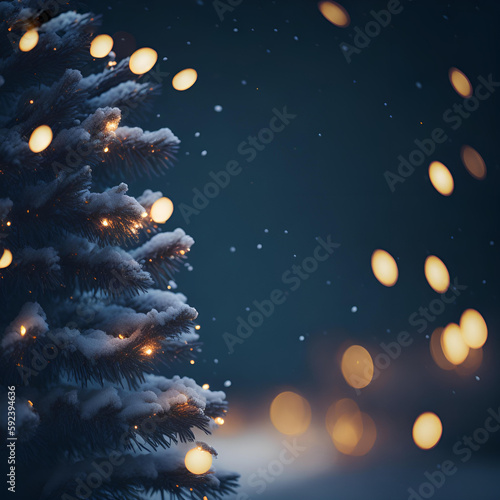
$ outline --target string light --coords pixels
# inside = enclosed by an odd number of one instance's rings
[[[24,325],[21,325],[20,330],[20,335],[23,336],[26,334],[26,329]]]
[[[108,132],[112,132],[117,130],[119,124],[119,120],[113,120],[115,121],[111,121],[106,124],[106,129]]]
[[[126,338],[121,334],[120,334],[117,336],[121,339],[122,339]]]
[[[93,39],[92,43],[91,41],[90,52],[91,56],[95,58],[103,58],[107,56],[111,51],[113,47],[114,42],[112,37],[106,34],[102,34]]]
[[[181,71],[175,75],[172,81],[172,85],[174,89],[180,91],[184,91],[192,87],[197,80],[197,71],[191,68],[188,68]]]
[[[147,355],[151,355],[153,353],[153,349],[151,347],[147,347],[143,349],[143,352]]]
[[[4,249],[3,255],[0,259],[0,269],[6,268],[12,263],[13,257],[12,253],[8,249]]]
[[[29,141],[29,147],[32,152],[37,153],[44,151],[48,147],[52,141],[53,137],[52,131],[50,127],[46,125],[41,125],[34,130],[31,135]]]
[[[142,213],[141,216],[141,217],[145,218],[149,215],[148,214],[146,211]]]
[[[433,448],[440,440],[443,430],[441,421],[435,413],[427,412],[420,415],[415,421],[412,432],[414,442],[419,448],[426,450]]]
[[[209,389],[209,384],[205,383],[204,385],[203,383],[202,389],[207,390]]]
[[[201,328],[201,326],[200,325],[196,325],[195,328],[195,330],[200,330]]]
[[[165,223],[171,216],[174,210],[173,202],[167,197],[163,197],[154,202],[151,208],[151,217],[155,223]]]
[[[185,465],[188,470],[192,473],[197,475],[206,473],[210,468],[212,464],[212,454],[205,450],[199,447],[190,450],[186,453],[185,460]]]
[[[35,48],[38,43],[39,39],[39,35],[36,29],[31,29],[26,32],[22,37],[19,42],[19,49],[23,52],[28,52]]]
[[[102,221],[102,225],[104,226],[108,226],[109,224],[108,220],[107,219],[103,219]]]
[[[157,52],[153,49],[149,48],[141,48],[134,52],[130,58],[129,63],[129,67],[131,72],[135,74],[141,75],[151,70],[156,63],[158,56]]]
[[[11,222],[9,221],[8,220],[6,224],[9,228],[11,226]]]
[[[32,407],[34,406],[32,402],[33,401],[28,400],[29,405]]]
[[[195,364],[195,361],[194,360],[190,360],[190,364],[193,364],[191,365]]]
[[[225,421],[224,420],[224,419],[220,417],[216,417],[215,419],[215,423],[219,425],[223,425]]]

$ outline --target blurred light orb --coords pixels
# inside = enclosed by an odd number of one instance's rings
[[[335,423],[342,415],[346,414],[352,417],[356,416],[361,414],[360,410],[356,402],[349,398],[345,398],[338,401],[330,406],[327,412],[325,421],[327,430],[330,435],[332,434]]]
[[[373,252],[371,259],[371,264],[373,273],[378,281],[386,287],[391,287],[395,285],[398,279],[398,267],[394,258],[385,250],[378,249]]]
[[[483,359],[483,349],[481,348],[476,349],[470,348],[468,355],[465,361],[459,365],[455,367],[458,374],[462,376],[468,376],[476,372],[480,367],[482,363]]]
[[[441,344],[441,339],[444,328],[439,327],[434,330],[431,336],[430,343],[430,349],[431,355],[436,364],[442,369],[449,371],[455,369],[455,365],[448,361],[448,360],[444,354]]]
[[[171,216],[173,214],[174,208],[173,202],[167,197],[163,197],[154,202],[151,208],[151,217],[155,223],[165,223]]]
[[[41,125],[34,130],[31,135],[29,141],[29,147],[32,152],[37,153],[44,151],[48,147],[52,141],[53,137],[52,131],[50,127],[46,125]]]
[[[90,53],[92,57],[97,58],[103,58],[108,56],[111,51],[113,47],[114,42],[112,37],[106,34],[102,34],[93,39],[91,43],[90,49]]]
[[[369,385],[373,377],[374,371],[374,367],[372,357],[366,349],[358,345],[352,345],[343,354],[341,362],[341,371],[347,383],[353,388],[360,389]]]
[[[438,293],[444,293],[448,290],[450,283],[450,278],[449,273],[444,263],[437,257],[432,255],[426,258],[424,269],[425,275],[428,282],[431,287]]]
[[[444,354],[447,360],[454,365],[459,365],[465,361],[469,353],[469,347],[465,342],[459,325],[451,322],[444,330],[441,337],[441,345]]]
[[[472,86],[469,79],[463,72],[456,68],[452,66],[449,70],[448,74],[450,82],[454,89],[461,97],[468,98],[472,96],[473,92]]]
[[[363,433],[363,422],[361,417],[361,413],[360,413],[353,416],[346,414],[341,415],[334,424],[331,437],[337,450],[344,454],[348,455],[352,454],[362,437]]]
[[[462,162],[469,173],[473,177],[478,180],[483,180],[486,176],[487,170],[486,165],[482,157],[475,149],[467,145],[463,145],[460,152]]]
[[[192,473],[197,475],[206,473],[210,468],[212,464],[213,459],[211,453],[205,450],[200,447],[196,447],[188,451],[185,456],[185,465],[188,470]]]
[[[12,263],[13,257],[12,253],[8,249],[4,249],[2,256],[0,259],[0,269],[3,269],[8,267]]]
[[[187,68],[179,72],[174,76],[172,81],[172,85],[174,89],[180,91],[184,91],[188,89],[193,86],[196,81],[198,76],[196,70],[191,68]]]
[[[296,435],[303,434],[309,427],[311,420],[311,409],[307,400],[301,396],[291,391],[287,391],[279,394],[272,402],[270,408],[270,417],[273,424],[276,429],[283,434],[288,435]]]
[[[448,168],[442,163],[437,161],[433,161],[429,167],[429,177],[433,186],[438,192],[444,196],[448,196],[452,194],[454,189],[454,182],[453,177]]]
[[[37,29],[31,29],[26,32],[21,38],[19,42],[19,49],[23,52],[28,52],[35,48],[38,43],[39,39],[39,35]]]
[[[485,320],[479,312],[473,309],[467,309],[462,315],[460,319],[460,328],[464,341],[467,345],[469,347],[473,349],[480,349],[485,343],[488,336],[488,329]]]
[[[441,421],[435,413],[427,412],[420,415],[414,422],[412,433],[415,444],[422,449],[427,450],[433,448],[440,440],[443,430]]]
[[[365,413],[361,413],[362,420],[363,432],[361,437],[353,451],[352,450],[351,455],[356,456],[363,456],[370,452],[373,447],[376,441],[377,435],[376,426],[374,421],[369,415]]]
[[[321,1],[318,5],[319,10],[326,19],[333,24],[339,27],[346,28],[350,23],[350,17],[346,9],[342,6],[336,2],[332,1]]]
[[[146,73],[151,70],[156,63],[158,58],[158,54],[154,49],[148,48],[142,48],[135,51],[130,57],[129,63],[129,67],[132,73],[139,75]]]

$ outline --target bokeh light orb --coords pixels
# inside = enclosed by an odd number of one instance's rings
[[[41,125],[34,130],[31,135],[29,141],[29,147],[32,152],[37,153],[44,151],[48,147],[52,141],[53,137],[52,131],[50,127],[46,125]]]
[[[452,66],[449,70],[448,74],[450,82],[455,91],[462,97],[467,98],[471,97],[473,92],[472,86],[469,79],[463,72],[456,68]]]
[[[307,400],[301,396],[291,391],[286,391],[275,397],[270,406],[270,415],[271,421],[276,429],[283,434],[288,435],[299,435],[304,433],[309,427],[311,420],[311,409]]]
[[[358,389],[366,387],[372,380],[374,372],[374,367],[372,357],[366,349],[358,345],[352,345],[344,353],[341,360],[341,371],[347,383],[352,387]]]
[[[433,448],[439,441],[442,435],[442,430],[443,430],[441,421],[435,413],[427,412],[420,415],[414,422],[412,433],[415,444],[422,449],[427,450]]]
[[[432,255],[426,258],[424,269],[425,275],[429,285],[438,293],[444,293],[448,290],[450,283],[450,278],[449,273],[445,265],[438,257]]]
[[[180,91],[184,91],[188,89],[193,86],[196,81],[198,76],[196,70],[191,68],[187,68],[179,72],[173,77],[172,81],[172,85],[174,89]]]
[[[141,75],[151,70],[156,63],[158,58],[158,54],[154,49],[150,48],[142,48],[135,51],[131,56],[129,62],[129,67],[131,72],[135,74]]]
[[[463,145],[460,153],[462,162],[469,173],[473,177],[478,180],[482,180],[486,177],[487,171],[486,165],[482,157],[475,149],[467,145]]]
[[[378,281],[386,287],[391,287],[395,285],[398,279],[398,266],[391,254],[384,250],[378,249],[373,252],[371,259],[371,264],[373,273]]]
[[[0,269],[3,269],[8,267],[12,263],[13,257],[12,253],[8,249],[4,249],[3,253],[0,259]]]
[[[319,10],[326,19],[333,24],[339,27],[346,28],[350,23],[350,17],[346,9],[342,6],[336,2],[332,1],[321,1],[318,5]]]
[[[362,435],[353,451],[352,449],[351,455],[356,456],[363,456],[370,452],[374,445],[376,441],[377,436],[377,432],[375,423],[371,417],[367,414],[362,412],[361,415],[362,419],[363,431]]]
[[[441,339],[444,328],[438,327],[432,333],[429,346],[432,358],[435,362],[441,369],[449,371],[455,369],[455,365],[448,361],[448,360],[444,354],[441,344]]]
[[[30,51],[35,48],[38,43],[39,39],[39,35],[37,29],[31,29],[24,34],[19,41],[19,48],[22,52],[26,52]]]
[[[444,196],[448,196],[452,194],[454,189],[454,182],[453,177],[448,168],[442,163],[437,161],[433,161],[430,165],[428,170],[430,180],[433,186],[438,192]]]
[[[206,473],[210,468],[212,464],[213,458],[211,453],[207,451],[200,447],[196,447],[188,451],[185,456],[185,465],[188,470],[192,473],[197,475]]]
[[[111,51],[113,47],[114,42],[112,37],[103,33],[102,35],[99,35],[92,40],[90,48],[90,53],[92,57],[97,58],[103,58],[108,56]]]
[[[441,345],[444,354],[447,360],[454,365],[458,365],[464,362],[469,353],[469,347],[465,342],[459,325],[451,322],[444,330],[441,337]]]
[[[460,328],[464,341],[469,348],[477,349],[481,348],[486,342],[488,335],[488,329],[485,320],[479,312],[473,309],[467,309],[462,315],[460,319]]]
[[[163,197],[154,202],[151,208],[151,217],[154,222],[159,223],[164,223],[173,215],[174,207],[173,202],[169,198]]]

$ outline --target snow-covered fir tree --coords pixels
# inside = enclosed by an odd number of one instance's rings
[[[3,438],[13,462],[8,468],[7,484],[19,499],[145,499],[159,493],[176,498],[219,498],[235,488],[237,475],[214,470],[198,474],[188,471],[177,443],[194,440],[193,429],[211,432],[226,412],[225,393],[204,389],[188,378],[160,376],[158,368],[163,363],[170,372],[174,362],[190,363],[200,346],[195,321],[198,312],[187,304],[185,295],[175,292],[173,278],[194,242],[181,228],[168,232],[153,220],[150,207],[164,195],[148,190],[136,199],[128,194],[127,183],[138,177],[161,175],[170,167],[180,140],[167,128],[149,132],[136,127],[134,122],[160,88],[155,79],[131,73],[128,58],[116,63],[112,57],[94,60],[88,51],[99,25],[99,16],[74,12],[64,0],[0,2],[0,333]],[[215,450],[200,441],[199,450],[215,455]],[[48,133],[47,148],[38,151]]]

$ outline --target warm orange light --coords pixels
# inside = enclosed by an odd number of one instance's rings
[[[318,5],[319,10],[326,19],[333,24],[339,27],[345,27],[349,26],[350,22],[350,17],[348,13],[345,8],[336,2],[332,1],[321,1]]]
[[[169,198],[163,197],[154,202],[151,208],[151,217],[155,223],[165,223],[171,216],[174,210],[174,206],[172,202]]]
[[[109,152],[109,148],[107,147],[106,147],[102,150],[106,153]]]
[[[486,165],[482,157],[475,149],[468,145],[464,145],[461,149],[461,158],[464,165],[470,175],[476,179],[481,180],[485,178],[487,171]]]
[[[21,325],[20,330],[20,335],[23,336],[25,335],[27,330],[26,329],[24,325]]]
[[[440,440],[442,433],[442,424],[438,416],[435,413],[427,412],[420,415],[415,421],[412,432],[414,442],[419,447],[426,450],[434,447]]]
[[[208,390],[210,386],[208,386],[210,385],[206,383],[202,385],[202,389],[207,390]]]
[[[195,364],[195,361],[194,360],[190,360],[190,364],[193,364],[191,365]]]
[[[388,287],[391,287],[395,285],[398,279],[398,267],[394,258],[385,250],[378,249],[373,252],[371,259],[371,264],[373,273],[378,281],[382,284]]]
[[[102,34],[93,39],[92,43],[91,41],[90,52],[91,56],[95,58],[103,58],[107,56],[111,51],[113,47],[113,39],[110,35]]]
[[[27,52],[32,50],[38,43],[39,39],[39,35],[36,29],[31,29],[26,32],[21,38],[19,42],[19,49],[23,52]]]
[[[307,400],[301,396],[293,392],[288,391],[281,393],[275,397],[270,407],[270,418],[275,428],[280,432],[287,435],[298,435],[303,433],[308,429],[311,419],[311,409]]]
[[[449,371],[454,369],[455,365],[449,362],[443,352],[441,344],[441,339],[444,328],[439,327],[434,330],[431,336],[430,343],[430,349],[431,355],[435,362],[441,369]]]
[[[143,218],[147,217],[148,215],[148,214],[146,211],[142,213],[141,216]]]
[[[444,293],[448,290],[450,283],[450,277],[447,269],[445,265],[438,257],[434,256],[428,256],[425,262],[424,270],[426,278],[430,286],[438,293]]]
[[[6,268],[12,263],[13,257],[12,253],[8,249],[4,249],[4,251],[1,258],[0,259],[0,269]]]
[[[108,122],[106,125],[106,129],[108,132],[112,132],[117,130],[119,124],[119,120],[115,120]]]
[[[134,52],[130,58],[129,63],[129,67],[132,73],[136,74],[141,75],[151,70],[156,63],[158,58],[158,54],[154,49],[148,48],[141,48]]]
[[[195,328],[195,330],[200,330],[201,326],[200,325],[196,325]]]
[[[41,125],[34,130],[31,135],[29,141],[29,147],[32,152],[37,153],[41,152],[47,148],[51,143],[53,138],[53,134],[51,128],[46,125]]]
[[[453,66],[449,71],[448,74],[450,82],[456,92],[461,96],[465,98],[471,97],[473,92],[472,86],[468,78],[463,72]]]
[[[188,68],[181,71],[174,76],[172,81],[172,85],[174,89],[180,91],[184,91],[192,87],[197,80],[197,71],[191,68]]]
[[[448,196],[451,195],[454,189],[454,181],[452,175],[446,166],[442,163],[437,161],[433,161],[429,167],[429,177],[433,186],[438,192],[444,196]]]
[[[215,423],[219,425],[223,425],[224,423],[224,419],[220,417],[216,417],[215,419]]]
[[[185,465],[188,470],[192,473],[197,475],[206,473],[210,468],[212,464],[212,454],[205,450],[200,447],[198,447],[190,450],[186,453],[185,458]]]
[[[447,360],[454,365],[458,365],[464,362],[469,353],[469,347],[465,342],[460,327],[454,323],[450,323],[444,330],[441,337],[441,345],[444,354]]]
[[[147,355],[151,355],[153,353],[153,349],[151,348],[146,348],[142,351]]]
[[[105,226],[109,226],[109,223],[107,219],[103,219],[102,221],[102,225]]]
[[[34,406],[32,402],[33,401],[28,400],[29,405],[32,407]]]
[[[353,345],[344,352],[341,362],[341,371],[346,381],[351,387],[359,389],[366,387],[372,380],[374,372],[374,367],[372,357],[366,349],[358,345]]]
[[[488,331],[486,323],[480,313],[473,309],[467,309],[462,315],[460,321],[460,328],[464,341],[470,348],[477,349],[484,345],[488,336]]]

